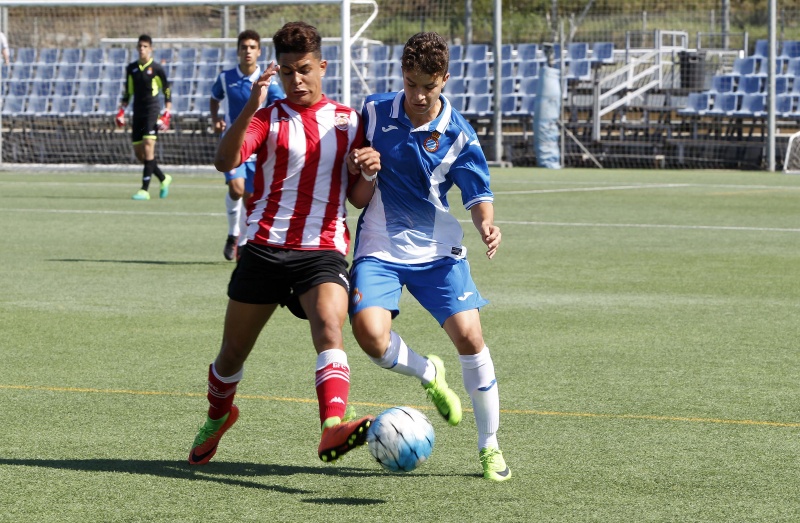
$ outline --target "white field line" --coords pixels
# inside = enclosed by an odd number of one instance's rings
[[[495,223],[499,225],[521,225],[542,226],[565,227],[599,227],[622,228],[663,229],[688,230],[710,230],[733,231],[760,232],[787,232],[796,233],[800,232],[800,228],[747,227],[739,226],[686,225],[664,224],[651,224],[597,223],[563,222],[523,221],[508,221],[496,220]],[[472,220],[459,220],[460,223],[471,224]]]
[[[517,190],[515,191],[492,191],[496,195],[527,194],[562,193],[573,192],[588,192],[601,191],[626,190],[660,188],[682,188],[689,187],[691,184],[651,184],[647,185],[632,185],[610,186],[600,186],[572,188],[546,189]]]

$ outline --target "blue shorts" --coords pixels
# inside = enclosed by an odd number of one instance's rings
[[[248,161],[243,163],[238,167],[225,173],[226,184],[229,184],[231,180],[239,178],[245,178],[245,191],[251,194],[254,192],[254,188],[255,162]]]
[[[399,302],[403,285],[441,325],[451,316],[460,312],[480,308],[489,302],[481,297],[471,276],[469,265],[466,259],[443,258],[432,262],[412,265],[387,262],[373,257],[364,257],[354,262],[350,275],[351,289],[349,311],[351,317],[358,312],[366,308],[376,306],[390,311],[394,319],[399,313]]]

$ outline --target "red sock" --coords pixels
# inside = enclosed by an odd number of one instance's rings
[[[316,371],[316,381],[315,385],[318,399],[320,419],[320,424],[328,418],[335,416],[343,419],[348,399],[350,385],[349,378],[350,370],[345,364],[333,362]]]
[[[223,417],[231,410],[238,382],[228,383],[222,382],[213,372],[213,364],[209,366],[208,389],[207,397],[210,404],[208,412],[209,419],[217,420]]]

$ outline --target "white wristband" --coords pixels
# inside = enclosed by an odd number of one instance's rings
[[[361,170],[361,174],[364,179],[369,182],[370,182],[374,181],[377,177],[378,173],[377,172],[371,176],[368,176],[364,170]]]

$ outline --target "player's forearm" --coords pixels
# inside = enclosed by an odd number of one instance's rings
[[[226,172],[237,167],[241,164],[241,150],[246,134],[249,125],[255,112],[249,112],[246,105],[245,108],[226,133],[222,137],[219,144],[215,158],[215,168],[221,172]]]
[[[493,204],[490,202],[483,202],[477,204],[470,208],[471,215],[473,223],[477,230],[482,234],[486,228],[492,226],[494,222],[494,215]]]

